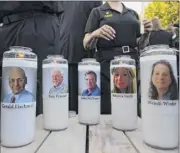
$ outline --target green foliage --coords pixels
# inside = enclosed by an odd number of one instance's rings
[[[145,9],[144,13],[146,18],[151,19],[154,17],[158,17],[160,20],[163,27],[165,27],[169,24],[173,24],[179,22],[179,15],[180,3],[177,1],[173,1],[159,2],[156,1],[149,3],[147,7]]]

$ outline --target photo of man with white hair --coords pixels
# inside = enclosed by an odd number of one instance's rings
[[[50,89],[49,94],[54,94],[58,95],[56,94],[67,93],[68,91],[68,87],[65,83],[64,85],[63,79],[64,81],[63,71],[61,71],[58,69],[53,69],[51,75],[52,79],[53,87]]]

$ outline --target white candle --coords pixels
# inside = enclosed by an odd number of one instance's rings
[[[9,80],[8,82],[9,75],[7,71],[14,67],[19,67],[23,69],[27,78],[27,84],[25,87],[26,90],[33,95],[34,101],[31,102],[26,100],[22,102],[16,101],[14,102],[16,103],[8,103],[9,101],[2,102],[1,105],[1,143],[3,146],[10,147],[17,147],[26,145],[34,141],[35,137],[35,130],[36,124],[35,126],[36,110],[36,90],[37,62],[36,60],[32,60],[16,59],[10,58],[12,59],[3,59],[3,63],[2,88],[2,101],[6,96],[7,98],[11,92],[12,94],[12,92],[9,86]]]
[[[83,91],[84,90],[86,89],[85,78],[84,74],[88,71],[93,71],[96,73],[97,77],[97,81],[96,83],[99,88],[100,88],[100,66],[90,65],[79,65],[78,69],[79,73],[79,89],[78,106],[78,114],[79,122],[85,124],[98,124],[100,120],[100,95],[98,96],[83,96],[81,95]]]
[[[44,97],[43,100],[43,125],[44,129],[49,130],[63,130],[67,128],[68,128],[68,118],[69,103],[68,105],[69,99],[69,94],[67,93],[65,94],[61,94],[62,97],[60,98],[54,98]]]
[[[132,93],[119,93],[111,92],[112,116],[112,125],[115,129],[122,130],[135,130],[137,127],[137,93],[136,81],[133,83],[135,85],[134,89],[136,90]],[[130,69],[135,70],[135,66],[126,64],[122,64],[118,65],[111,65],[110,69],[112,70],[114,68],[126,68]],[[115,82],[114,81],[113,75],[111,73],[111,91],[113,90]],[[137,80],[135,76],[135,79],[132,80]],[[134,74],[136,73],[135,71]],[[130,81],[129,79],[128,81]]]
[[[68,122],[69,116],[68,112],[69,108],[69,100],[68,81],[68,64],[52,63],[48,63],[50,64],[43,64],[43,111],[43,123],[44,129],[49,130],[63,130],[67,128],[68,128]],[[60,77],[62,77],[62,81],[58,87],[54,87],[53,81],[52,78],[52,72],[57,72],[58,75],[60,72]],[[54,90],[51,92],[49,91]]]
[[[143,134],[145,142],[150,145],[154,147],[168,149],[172,148],[176,148],[178,145],[178,99],[176,100],[155,100],[151,99],[148,95],[149,95],[150,82],[152,79],[155,80],[151,77],[152,69],[152,65],[158,61],[162,59],[168,61],[171,65],[173,70],[173,74],[177,81],[176,57],[172,55],[156,55],[152,56],[149,56],[141,57],[140,61],[141,71],[141,90],[142,122]]]

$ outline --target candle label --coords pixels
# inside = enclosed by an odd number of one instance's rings
[[[114,102],[120,102],[120,103],[124,102],[128,103],[137,102],[137,97],[136,74],[136,69],[134,65],[130,65],[129,63],[125,63],[123,62],[118,65],[111,65],[110,71],[111,79],[111,101]]]
[[[69,91],[68,88],[68,65],[66,64],[53,64],[55,65],[49,64],[44,64],[43,67],[43,98],[48,98],[52,99],[59,98],[57,99],[67,98],[68,96]]]
[[[113,97],[119,97],[123,98],[124,97],[128,98],[132,98],[132,94],[135,94],[137,90],[136,87],[136,70],[135,66],[130,65],[126,64],[119,64],[121,65],[111,66],[111,92]]]
[[[150,101],[149,99],[148,104],[152,105],[161,106],[177,106],[177,102],[175,101]]]
[[[150,105],[159,106],[163,106],[168,107],[177,106],[178,98],[178,94],[177,69],[176,56],[172,55],[151,55],[153,56],[148,56],[140,58],[141,72],[141,92],[142,102],[146,102],[146,104]]]
[[[18,109],[27,108],[31,108],[35,106],[35,103],[31,103],[27,104],[23,103],[25,104],[20,104],[14,103],[16,104],[10,103],[11,104],[2,103],[1,106],[2,108],[9,109]]]
[[[94,100],[92,101],[100,100],[101,93],[100,82],[100,66],[92,66],[82,65],[78,67],[79,71],[79,79],[78,77],[79,87],[78,94],[80,99],[83,100]]]
[[[12,108],[25,108],[29,107],[33,104],[32,103],[36,102],[36,90],[37,84],[36,86],[37,74],[37,62],[33,61],[24,61],[21,59],[14,59],[8,60],[4,59],[3,61],[2,78],[2,90],[1,94],[2,108],[10,108],[12,105]]]

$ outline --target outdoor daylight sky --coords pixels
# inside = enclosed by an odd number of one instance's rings
[[[124,4],[128,7],[134,10],[139,14],[141,14],[142,10],[142,2],[145,8],[148,4],[148,3],[152,1],[153,0],[147,0],[147,2],[143,2],[133,1],[132,2],[127,0],[122,0],[123,4]],[[104,2],[102,3],[105,3],[105,0],[103,0]]]
[[[126,6],[134,10],[138,13],[141,13],[141,10],[142,2],[123,2]],[[144,2],[144,5],[147,6],[148,4],[148,2]]]

